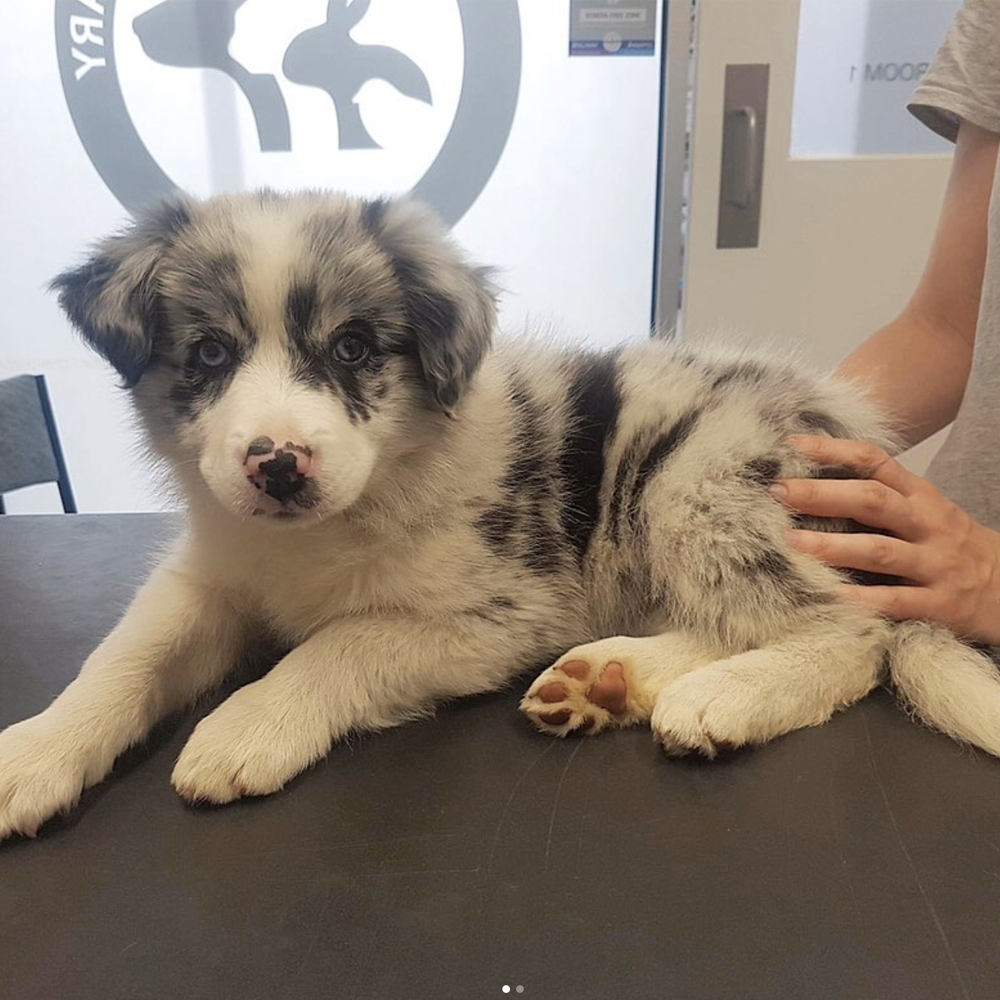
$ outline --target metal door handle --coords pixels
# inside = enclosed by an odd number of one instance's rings
[[[750,207],[756,189],[757,163],[758,120],[756,110],[748,105],[729,112],[727,116],[730,122],[739,127],[742,134],[737,133],[732,147],[727,143],[727,157],[731,157],[734,165],[741,164],[742,169],[738,169],[732,179],[731,187],[725,199],[728,203],[740,208]]]
[[[762,176],[769,70],[767,65],[727,65],[723,114],[723,133],[717,241],[718,248],[745,248],[758,246],[761,205]]]

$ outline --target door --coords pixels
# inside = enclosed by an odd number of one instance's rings
[[[827,370],[899,311],[916,285],[931,241],[949,169],[951,147],[913,119],[904,106],[960,4],[955,0],[701,0],[697,3],[696,54],[689,225],[681,328],[684,339],[697,342],[730,332],[784,350],[793,342],[806,362]],[[729,246],[719,227],[720,213],[740,214],[747,184],[756,181],[753,141],[761,143],[759,227],[753,246]],[[725,94],[728,66],[766,65],[767,109],[752,108],[736,93]],[[907,463],[921,472],[941,437],[937,436],[907,455]],[[722,154],[724,133],[728,156],[724,175]]]

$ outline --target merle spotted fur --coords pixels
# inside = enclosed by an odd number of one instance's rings
[[[427,713],[442,700],[496,689],[554,657],[528,689],[521,708],[541,730],[560,736],[642,723],[673,753],[749,745],[827,720],[887,677],[921,719],[1000,755],[1000,685],[987,658],[939,628],[921,623],[894,625],[836,598],[844,576],[786,545],[792,517],[767,489],[778,477],[844,474],[811,466],[786,440],[804,431],[892,445],[883,422],[857,387],[750,354],[697,351],[654,340],[600,353],[528,337],[494,339],[496,293],[488,272],[469,263],[429,211],[412,201],[358,201],[341,195],[270,193],[168,204],[98,245],[83,264],[55,279],[61,305],[86,340],[119,371],[149,445],[188,510],[188,528],[70,688],[43,714],[0,733],[0,834],[31,832],[52,813],[67,808],[164,714],[188,705],[230,672],[252,630],[262,625],[292,650],[267,676],[239,690],[199,724],[176,765],[173,783],[187,799],[218,802],[275,791],[353,730],[384,728]],[[276,441],[298,450],[260,463],[255,478],[272,477],[271,493],[249,482],[243,465],[270,453]],[[593,695],[605,674],[619,687],[610,701]]]

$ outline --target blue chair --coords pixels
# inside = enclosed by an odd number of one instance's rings
[[[56,482],[65,513],[76,513],[77,509],[64,461],[44,376],[21,375],[0,382],[0,514],[5,513],[3,495],[17,489],[42,483]]]

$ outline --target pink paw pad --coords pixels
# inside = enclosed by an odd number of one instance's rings
[[[600,677],[588,693],[588,700],[614,715],[624,715],[627,707],[627,687],[624,677],[624,667],[620,662],[612,661],[607,664]]]
[[[586,680],[589,676],[591,669],[590,664],[582,660],[572,660],[557,666],[556,669],[570,677],[577,680]]]
[[[608,724],[610,715],[613,719],[622,719],[628,712],[628,689],[624,665],[617,661],[609,661],[598,672],[588,661],[573,659],[550,668],[538,679],[545,681],[525,698],[522,707],[539,725],[559,731],[559,735],[597,731]],[[564,682],[556,679],[560,674],[568,679]]]

